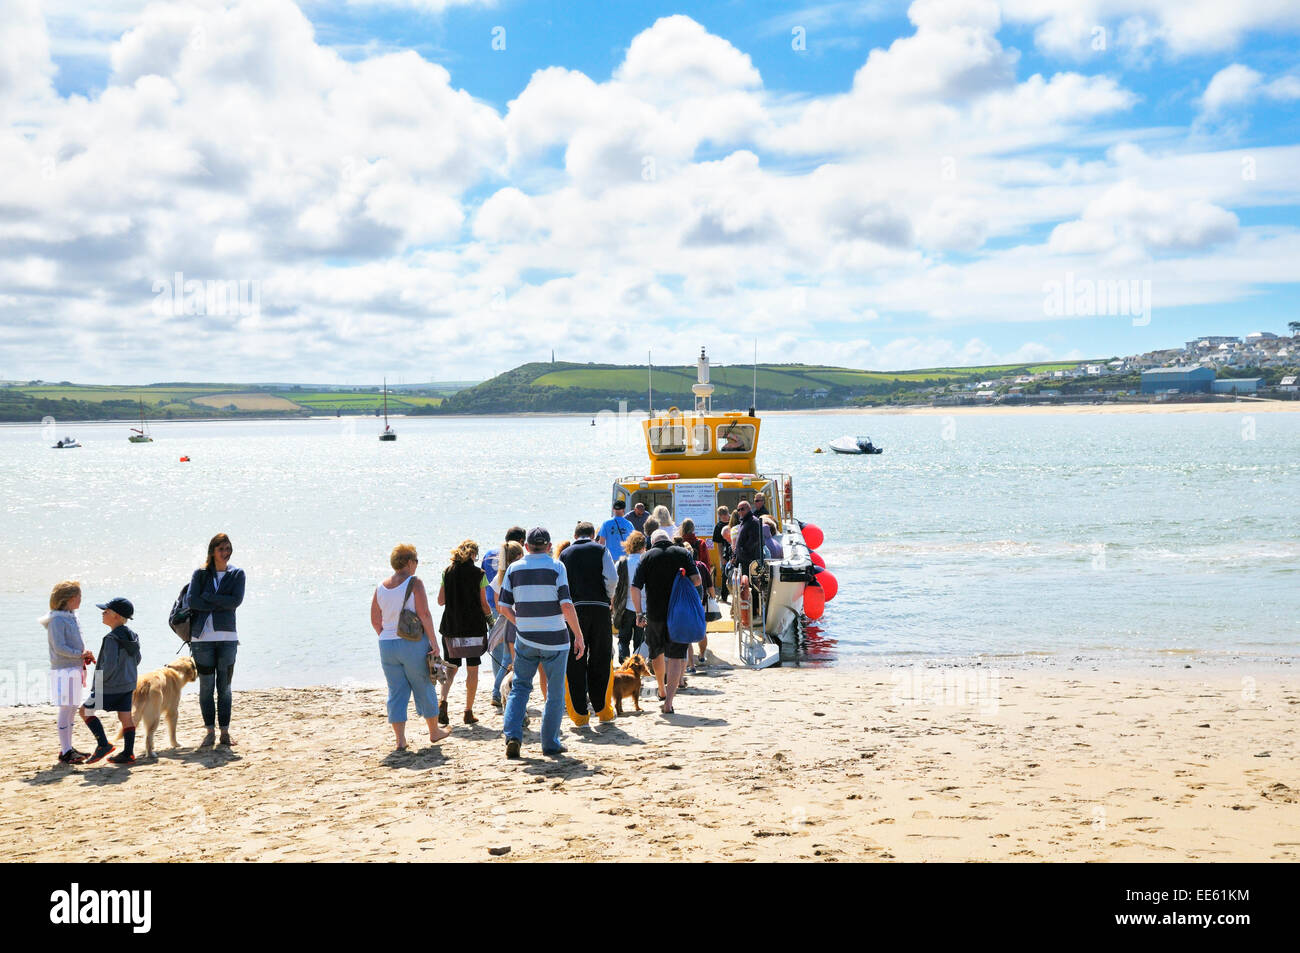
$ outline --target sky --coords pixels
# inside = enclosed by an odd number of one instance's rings
[[[1300,7],[1289,0],[942,0],[800,3],[540,3],[517,0],[176,0],[0,0],[0,379],[124,383],[178,381],[347,383],[479,379],[531,360],[688,364],[704,345],[717,365],[763,360],[888,369],[1127,356],[1209,334],[1283,333],[1300,312]]]

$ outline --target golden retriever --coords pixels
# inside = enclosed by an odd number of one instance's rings
[[[197,669],[192,657],[186,656],[175,659],[160,669],[140,676],[133,697],[133,719],[137,729],[143,728],[145,732],[145,752],[147,757],[154,757],[154,736],[162,716],[166,716],[171,747],[178,747],[176,729],[180,696],[184,685],[197,680]]]

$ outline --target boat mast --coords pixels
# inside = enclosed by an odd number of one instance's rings
[[[648,350],[647,354],[648,384],[648,418],[654,419],[653,409],[652,368],[652,352]]]
[[[755,338],[754,347],[753,380],[753,394],[749,414],[752,417],[756,415],[757,370],[757,341]]]
[[[388,425],[387,404],[386,375],[383,379],[383,409],[385,425],[385,432],[389,429]]]

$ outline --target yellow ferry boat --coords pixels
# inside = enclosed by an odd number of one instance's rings
[[[648,472],[620,477],[613,485],[613,499],[623,499],[629,511],[639,501],[651,512],[658,505],[666,506],[678,527],[686,517],[694,520],[699,538],[709,541],[719,505],[733,512],[742,499],[752,502],[756,493],[764,493],[767,510],[778,526],[781,556],[754,561],[749,567],[737,567],[728,581],[731,594],[731,630],[735,635],[737,656],[750,667],[763,668],[779,662],[782,647],[793,653],[802,629],[803,588],[813,577],[813,560],[794,512],[793,483],[790,474],[759,472],[756,461],[761,422],[751,406],[749,413],[713,411],[708,356],[702,347],[698,362],[694,412],[684,414],[675,406],[642,422],[649,462]],[[717,586],[724,570],[718,550],[710,542],[709,553]]]

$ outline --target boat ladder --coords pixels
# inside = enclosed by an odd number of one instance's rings
[[[765,610],[761,596],[756,594],[761,590],[762,582],[755,583],[753,577],[747,588],[740,585],[740,574],[736,573],[733,588],[733,618],[737,644],[737,656],[744,664],[753,669],[763,669],[779,662],[779,648],[768,640],[765,633]]]

